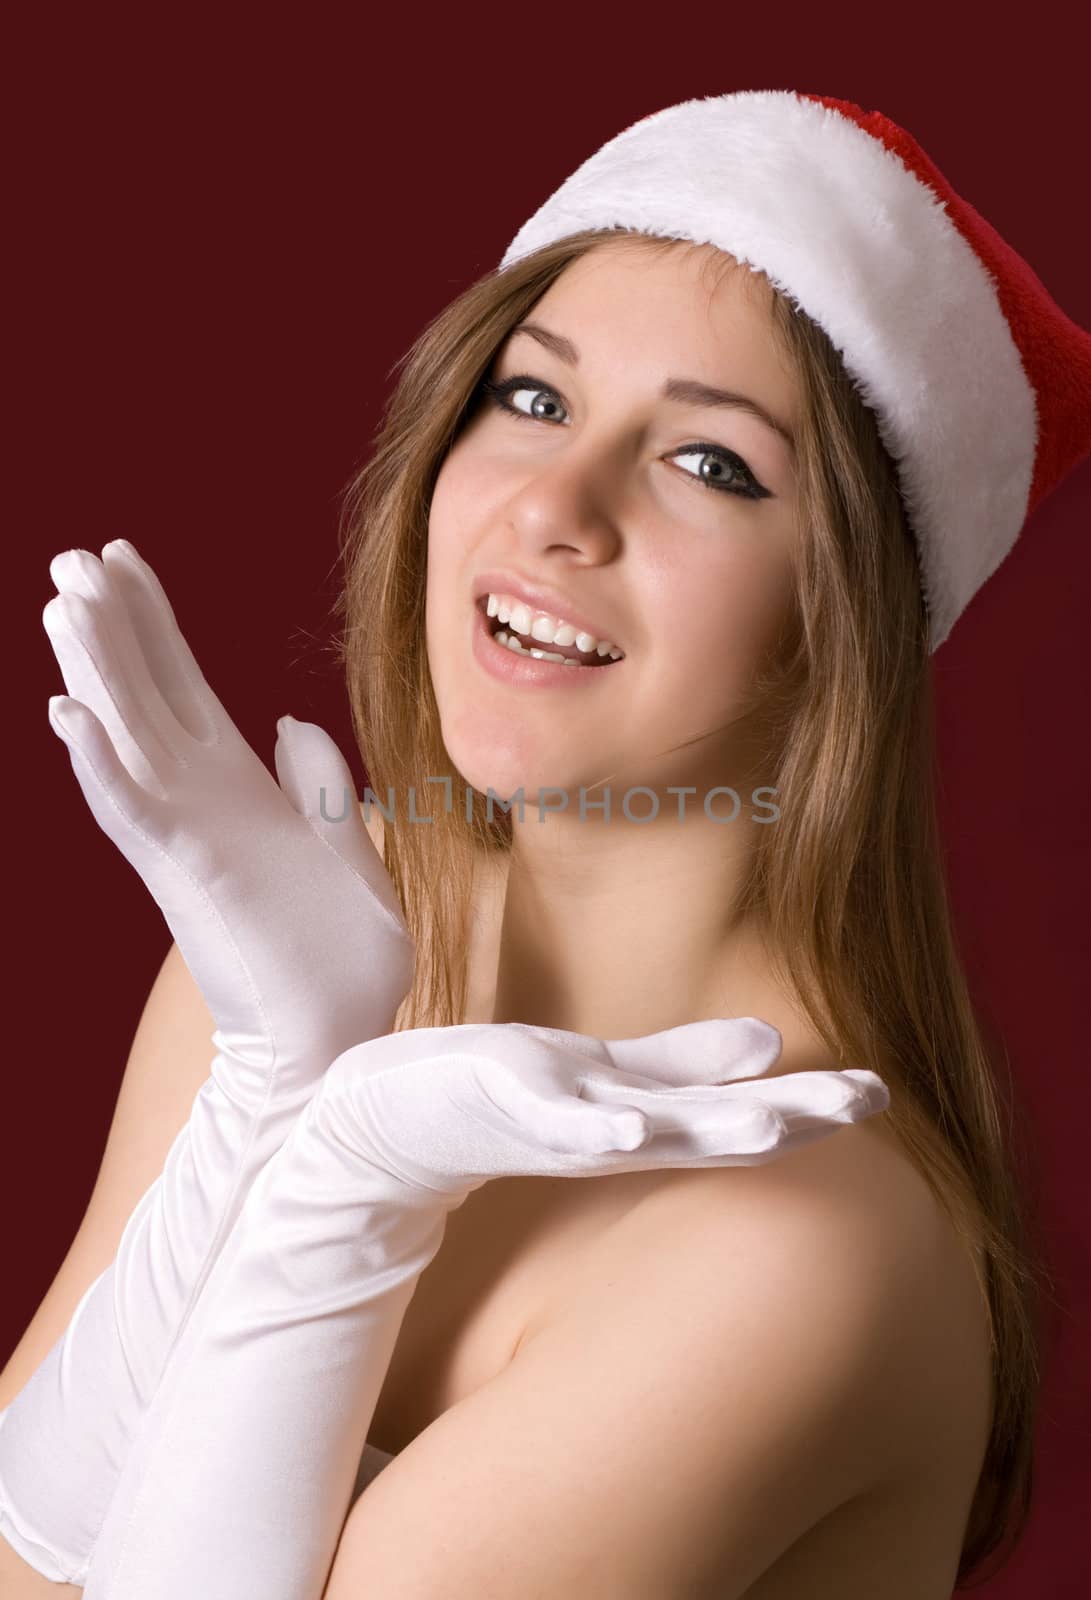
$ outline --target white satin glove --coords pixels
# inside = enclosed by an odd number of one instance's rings
[[[49,571],[60,592],[42,613],[69,693],[50,700],[50,722],[68,746],[73,767],[91,811],[155,898],[214,1019],[211,1071],[167,1157],[162,1175],[141,1198],[125,1230],[115,1261],[83,1296],[63,1337],[0,1418],[0,1534],[48,1579],[80,1584],[134,1432],[255,1175],[282,1142],[332,1058],[358,1041],[388,1032],[413,977],[413,951],[395,890],[359,814],[350,772],[335,745],[318,726],[282,718],[275,754],[279,785],[245,741],[202,675],[155,575],[128,542],[107,543],[102,559],[74,549],[56,557]]]
[[[282,1147],[258,1176],[176,1350],[119,1482],[87,1579],[84,1600],[319,1600],[350,1501],[355,1471],[406,1308],[420,1274],[439,1250],[449,1213],[486,1180],[514,1175],[587,1176],[656,1168],[747,1165],[766,1162],[887,1107],[886,1085],[871,1071],[809,1072],[741,1083],[769,1068],[781,1051],[778,1031],[755,1018],[696,1022],[642,1038],[604,1041],[565,1031],[511,1024],[411,1030],[357,1045],[334,1061]]]

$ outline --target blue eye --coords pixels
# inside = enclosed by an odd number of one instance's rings
[[[510,403],[510,397],[517,392],[548,396],[547,405],[560,405],[560,398],[555,392],[527,377],[517,376],[498,383],[486,380],[483,385],[484,391],[500,409],[510,414],[533,420],[556,420],[548,411],[527,411]]]
[[[772,493],[759,484],[741,458],[711,443],[696,443],[674,453],[673,459],[677,461],[688,457],[711,464],[711,470],[707,476],[701,468],[694,475],[704,486],[723,492],[729,492],[755,500],[767,497]]]
[[[760,484],[742,458],[721,446],[708,442],[695,442],[673,453],[672,460],[692,458],[711,463],[711,471],[706,474],[703,468],[687,473],[703,486],[714,491],[754,500],[769,497],[772,493]],[[528,374],[518,374],[501,381],[482,380],[481,391],[497,409],[522,420],[556,422],[556,411],[564,409],[562,400],[555,390]],[[536,410],[537,401],[532,402],[532,409],[526,410],[511,403],[511,395],[525,393],[546,397],[545,404]]]

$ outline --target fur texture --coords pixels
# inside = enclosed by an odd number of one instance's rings
[[[518,231],[500,266],[581,229],[612,226],[715,245],[768,278],[827,332],[879,426],[881,436],[896,465],[906,510],[917,541],[934,650],[946,638],[962,609],[1012,548],[1027,515],[1038,434],[1036,397],[989,271],[951,219],[943,200],[874,135],[837,110],[793,91],[761,90],[690,100],[649,115],[610,140],[574,171]]]

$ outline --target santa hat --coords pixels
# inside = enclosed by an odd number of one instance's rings
[[[933,651],[944,641],[962,610],[1011,549],[1031,511],[1091,449],[1091,336],[1067,318],[1026,262],[952,187],[910,134],[883,115],[828,96],[760,89],[690,100],[649,115],[611,139],[577,168],[517,232],[499,268],[576,231],[613,227],[714,245],[763,274],[825,330],[871,411],[895,467],[909,523],[916,539]]]

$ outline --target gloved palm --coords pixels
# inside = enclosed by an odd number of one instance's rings
[[[84,795],[99,824],[142,878],[164,916],[217,1026],[240,1059],[276,1068],[278,1085],[307,1088],[335,1055],[357,1041],[388,1029],[412,978],[412,950],[395,891],[354,802],[351,774],[335,745],[318,726],[283,717],[274,754],[279,785],[243,737],[203,677],[155,574],[126,541],[105,545],[102,560],[76,549],[56,556],[49,570],[60,591],[42,612],[69,694],[50,700],[50,721],[67,744]]]
[[[634,1040],[608,1040],[519,1024],[470,1024],[390,1035],[357,1045],[334,1062],[281,1148],[259,1175],[176,1352],[122,1477],[88,1576],[84,1600],[134,1600],[151,1591],[161,1600],[232,1600],[246,1592],[271,1600],[301,1600],[321,1592],[346,1510],[357,1463],[404,1313],[419,1276],[441,1246],[447,1214],[486,1180],[519,1175],[585,1177],[654,1168],[747,1165],[765,1162],[887,1107],[887,1089],[872,1071],[808,1072],[747,1082],[768,1069],[781,1051],[777,1030],[754,1018],[697,1022]]]

